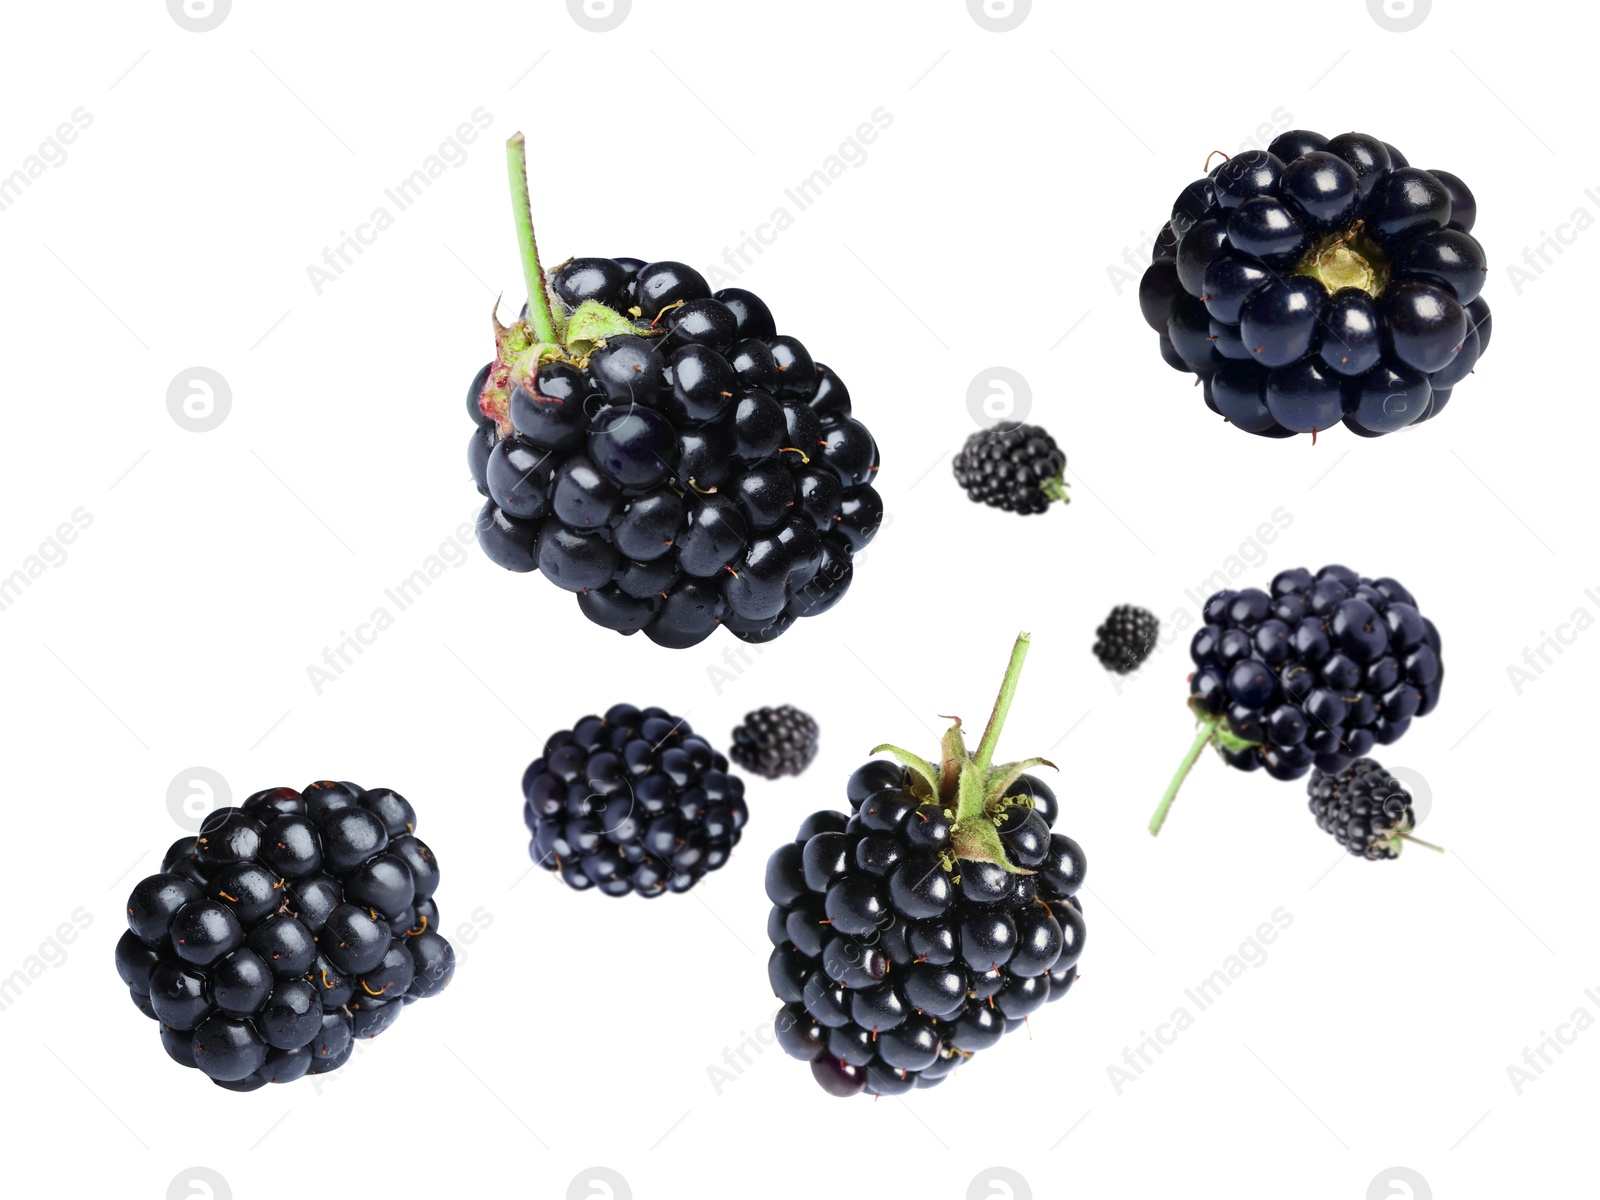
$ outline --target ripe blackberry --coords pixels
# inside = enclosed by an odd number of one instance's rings
[[[352,1056],[354,1039],[375,1037],[395,1021],[405,1005],[436,995],[450,983],[456,965],[452,947],[437,931],[439,867],[430,849],[415,837],[415,812],[404,798],[389,789],[366,790],[347,782],[320,781],[300,791],[282,787],[255,793],[241,805],[209,813],[197,836],[178,840],[167,852],[160,872],[136,884],[127,903],[128,930],[116,946],[115,965],[137,1008],[161,1023],[161,1041],[172,1058],[230,1090],[243,1091],[338,1069]]]
[[[1281,134],[1267,150],[1243,150],[1183,190],[1157,240],[1140,288],[1140,311],[1161,337],[1161,353],[1168,363],[1201,379],[1208,407],[1245,432],[1274,437],[1323,432],[1339,421],[1358,436],[1380,436],[1426,420],[1442,411],[1454,387],[1472,371],[1487,345],[1490,313],[1480,294],[1487,277],[1486,253],[1471,235],[1477,204],[1466,184],[1450,172],[1414,169],[1393,148],[1369,135],[1350,132],[1331,139],[1298,129]]]
[[[519,133],[507,144],[515,213],[530,301],[521,319],[509,328],[495,319],[496,355],[473,379],[467,404],[478,425],[469,443],[469,468],[486,502],[478,521],[479,544],[494,562],[512,571],[540,571],[555,585],[572,592],[589,621],[672,648],[694,646],[722,624],[743,641],[762,642],[778,637],[799,617],[818,615],[835,605],[851,584],[854,554],[876,535],[884,509],[873,484],[879,465],[877,445],[854,416],[845,384],[792,336],[781,335],[762,300],[739,287],[713,292],[700,273],[680,262],[571,258],[547,276],[541,268],[528,210],[524,142]]]
[[[1411,836],[1416,824],[1411,795],[1381,764],[1369,758],[1360,758],[1334,774],[1315,769],[1308,787],[1310,806],[1320,828],[1331,835],[1353,855],[1373,860],[1397,858],[1406,840],[1437,850],[1441,849]]]
[[[724,865],[747,820],[743,780],[728,771],[728,761],[682,720],[657,707],[642,709],[624,704],[611,707],[603,717],[590,715],[552,736],[524,774],[525,820],[531,834],[530,857],[576,891],[596,887],[610,897],[638,893],[645,898],[691,889],[703,875]]]
[[[955,478],[973,502],[1025,515],[1045,512],[1052,501],[1070,502],[1063,476],[1067,458],[1050,435],[1039,426],[1021,425],[1007,428],[997,427],[973,433],[952,461]]]
[[[767,707],[748,713],[741,724],[732,731],[729,756],[739,767],[768,779],[775,779],[783,775],[799,775],[811,764],[818,750],[818,726],[811,716],[789,705],[774,708]]]
[[[1096,657],[1106,669],[1126,675],[1140,666],[1154,649],[1159,629],[1158,619],[1146,609],[1128,605],[1115,607],[1096,631],[1096,641],[1093,648]]]
[[[1029,644],[1025,633],[1017,641],[999,697],[976,753],[966,751],[959,720],[945,733],[936,765],[890,745],[877,747],[899,761],[871,761],[852,774],[846,789],[852,812],[821,810],[802,821],[796,839],[777,848],[766,866],[766,890],[771,901],[769,981],[784,1006],[775,1022],[776,1039],[790,1055],[809,1062],[816,1081],[831,1095],[889,1095],[936,1084],[967,1059],[1022,1025],[1029,1013],[1071,988],[1086,934],[1077,893],[1085,877],[1084,853],[1070,838],[1050,830],[1058,811],[1055,795],[1027,769],[1047,762],[1038,758],[995,766],[992,758]]]
[[[1392,578],[1365,578],[1342,566],[1328,565],[1315,574],[1301,567],[1278,573],[1267,592],[1254,588],[1218,591],[1204,603],[1204,621],[1191,640],[1190,708],[1200,723],[1199,732],[1149,825],[1157,834],[1184,778],[1205,747],[1214,744],[1228,765],[1247,771],[1263,767],[1277,780],[1297,779],[1314,766],[1327,773],[1339,773],[1377,744],[1391,744],[1437,705],[1444,672],[1438,630],[1419,612],[1412,594]]]

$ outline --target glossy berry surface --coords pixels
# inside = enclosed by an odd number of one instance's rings
[[[1471,234],[1478,204],[1465,183],[1451,172],[1415,169],[1393,147],[1370,135],[1351,132],[1332,137],[1294,129],[1275,138],[1267,150],[1245,150],[1180,192],[1139,287],[1140,313],[1159,336],[1164,361],[1201,379],[1209,408],[1245,432],[1271,437],[1318,434],[1338,424],[1363,437],[1380,436],[1419,424],[1441,412],[1455,387],[1474,370],[1488,343],[1489,311],[1480,294],[1489,269],[1483,248]]]
[[[1129,605],[1122,605],[1113,609],[1097,629],[1093,649],[1095,656],[1106,669],[1121,674],[1126,674],[1138,668],[1154,650],[1159,632],[1159,621],[1149,610]]]
[[[1350,854],[1374,861],[1398,857],[1405,838],[1415,828],[1417,820],[1411,794],[1381,764],[1370,758],[1359,758],[1336,772],[1314,771],[1308,785],[1309,805],[1320,829],[1332,835]]]
[[[1063,475],[1067,458],[1050,435],[1041,426],[1021,425],[1007,428],[998,427],[973,433],[952,461],[955,478],[973,502],[1024,515],[1047,512],[1052,501],[1068,502]]]
[[[691,889],[706,873],[725,865],[748,818],[743,780],[730,772],[728,760],[681,719],[662,709],[615,705],[602,716],[590,715],[550,737],[541,754],[523,774],[524,817],[531,836],[529,851],[533,861],[576,890],[597,889],[608,896],[635,894],[648,898]]]
[[[454,975],[455,951],[436,931],[438,867],[431,850],[415,836],[416,813],[403,797],[389,789],[366,790],[348,782],[318,781],[300,791],[280,787],[256,793],[239,806],[210,812],[196,837],[182,838],[167,851],[160,872],[135,884],[126,906],[129,929],[115,948],[116,967],[136,1006],[161,1023],[162,1043],[172,1058],[236,1092],[334,1070],[349,1059],[355,1037],[371,1038],[394,1022],[405,1005],[441,992]]]
[[[729,756],[740,768],[769,779],[801,774],[815,758],[819,742],[818,725],[811,716],[789,705],[766,707],[750,712],[732,732]]]

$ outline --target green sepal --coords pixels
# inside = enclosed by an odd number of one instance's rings
[[[1012,874],[1035,874],[1032,870],[1019,867],[1008,859],[994,822],[980,818],[964,824],[958,822],[952,831],[952,845],[958,859],[996,863]]]
[[[1069,485],[1065,481],[1063,476],[1058,474],[1040,485],[1040,490],[1049,500],[1070,503],[1071,499],[1068,489]]]
[[[538,368],[543,362],[560,360],[565,356],[561,346],[551,342],[537,342],[527,346],[513,359],[509,375],[509,383],[529,391],[534,387]]]
[[[933,765],[926,760],[908,751],[890,744],[881,744],[869,752],[875,755],[882,753],[889,755],[912,772],[924,785],[930,797],[939,796],[938,781],[938,774]]]
[[[1042,756],[1016,762],[1004,764],[990,769],[985,784],[985,790],[990,800],[998,800],[1025,773],[1030,769],[1037,766],[1046,766],[1052,769],[1058,769],[1054,763]]]
[[[955,822],[958,826],[965,822],[980,823],[985,812],[986,798],[983,775],[973,759],[964,759],[959,771]]]
[[[958,791],[961,766],[970,759],[966,746],[959,717],[950,717],[953,723],[941,739],[940,787],[938,792],[941,798],[956,795]]]
[[[597,344],[611,337],[646,334],[628,317],[595,300],[585,300],[575,309],[567,320],[564,340],[567,348],[576,357],[583,357],[592,351]]]

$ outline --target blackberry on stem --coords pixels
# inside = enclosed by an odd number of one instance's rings
[[[1130,605],[1122,605],[1113,609],[1097,629],[1093,650],[1096,657],[1106,669],[1125,675],[1138,668],[1154,650],[1159,632],[1159,620],[1146,609]]]
[[[766,707],[750,712],[732,732],[729,756],[740,767],[769,779],[800,774],[811,764],[818,750],[818,726],[811,716],[788,704],[776,708]]]
[[[1350,854],[1371,860],[1396,859],[1406,841],[1442,852],[1442,848],[1412,836],[1417,822],[1410,794],[1382,765],[1370,758],[1360,758],[1334,774],[1315,769],[1308,784],[1309,806],[1320,828],[1333,836]]]
[[[953,461],[954,476],[973,502],[1024,515],[1044,513],[1053,501],[1070,502],[1064,477],[1066,457],[1045,429],[1030,424],[981,430],[971,435]]]

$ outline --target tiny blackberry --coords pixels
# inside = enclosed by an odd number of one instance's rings
[[[1430,419],[1443,410],[1455,386],[1473,370],[1489,343],[1490,311],[1480,294],[1487,278],[1486,252],[1471,235],[1477,204],[1466,184],[1448,171],[1415,169],[1392,147],[1368,134],[1348,133],[1332,138],[1295,129],[1282,134],[1265,150],[1244,150],[1183,189],[1158,237],[1139,290],[1140,312],[1160,337],[1161,355],[1171,366],[1198,376],[1209,408],[1243,431],[1273,438],[1325,431],[1338,422],[1360,437],[1381,436]]]
[[[1046,512],[1052,501],[1070,502],[1063,476],[1067,458],[1050,435],[1039,426],[1021,425],[1008,428],[997,427],[973,433],[953,461],[954,476],[971,501],[1026,515]]]
[[[1393,578],[1367,578],[1336,564],[1314,573],[1299,567],[1275,575],[1269,592],[1254,588],[1219,591],[1206,599],[1203,624],[1195,633],[1189,650],[1197,670],[1191,675],[1189,707],[1201,724],[1196,737],[1149,825],[1157,833],[1181,784],[1205,747],[1213,744],[1229,766],[1246,771],[1262,768],[1279,780],[1299,779],[1315,766],[1325,773],[1339,773],[1378,744],[1391,744],[1437,705],[1444,675],[1439,633],[1408,591]]]
[[[775,779],[783,775],[799,775],[811,764],[818,750],[818,726],[811,716],[789,705],[776,708],[765,707],[747,714],[742,723],[733,730],[729,756],[739,767],[768,779]]]
[[[601,716],[590,715],[552,736],[523,775],[524,819],[532,836],[528,850],[532,859],[576,891],[597,888],[608,896],[640,895],[647,898],[690,889],[708,872],[722,867],[738,841],[747,819],[743,780],[728,771],[728,761],[682,720],[657,707],[643,709],[619,703]]]
[[[1309,806],[1320,828],[1333,836],[1350,854],[1372,860],[1397,858],[1405,840],[1438,849],[1411,836],[1416,824],[1411,795],[1382,765],[1370,758],[1360,758],[1334,774],[1315,769],[1308,784]]]
[[[484,503],[477,526],[479,544],[490,559],[510,571],[540,571],[549,582],[572,593],[586,619],[627,636],[638,632],[668,648],[689,648],[723,626],[742,641],[765,642],[784,634],[797,618],[819,615],[837,603],[851,585],[854,555],[878,533],[884,507],[873,485],[879,466],[878,448],[867,428],[854,418],[846,385],[795,337],[782,335],[761,298],[739,287],[713,292],[699,272],[681,262],[572,258],[546,275],[540,264],[528,209],[524,141],[519,133],[508,145],[515,214],[530,303],[509,328],[494,320],[496,353],[468,388],[468,411],[477,424],[469,442],[468,465]]]
[[[856,770],[845,788],[851,811],[821,810],[802,821],[795,839],[778,847],[767,863],[765,889],[774,906],[769,917],[769,982],[783,1005],[775,1021],[776,1039],[787,1053],[809,1063],[817,1083],[831,1095],[890,1095],[937,1084],[979,1050],[992,1046],[1048,1000],[1060,999],[1074,983],[1086,933],[1077,894],[1086,874],[1084,852],[1070,837],[1050,831],[1059,811],[1053,791],[1026,770],[1048,762],[1037,758],[997,766],[992,760],[1029,643],[1025,633],[1017,640],[999,697],[978,748],[969,754],[958,719],[945,735],[935,764],[891,745],[876,748],[898,761],[871,761]]]
[[[1126,675],[1141,665],[1154,649],[1159,629],[1158,619],[1146,609],[1128,605],[1115,607],[1096,631],[1096,641],[1093,648],[1095,656],[1107,670]]]
[[[240,806],[217,809],[207,816],[197,836],[181,839],[168,849],[160,871],[134,886],[126,906],[128,929],[115,948],[115,966],[140,1011],[160,1022],[164,1049],[180,1065],[199,1069],[220,1086],[238,1092],[333,1071],[350,1059],[355,1038],[373,1038],[396,1020],[405,1006],[443,991],[454,975],[455,951],[437,931],[439,867],[430,849],[415,837],[416,814],[404,798],[389,789],[366,790],[347,782],[319,781],[300,791],[281,787],[255,793]]]

